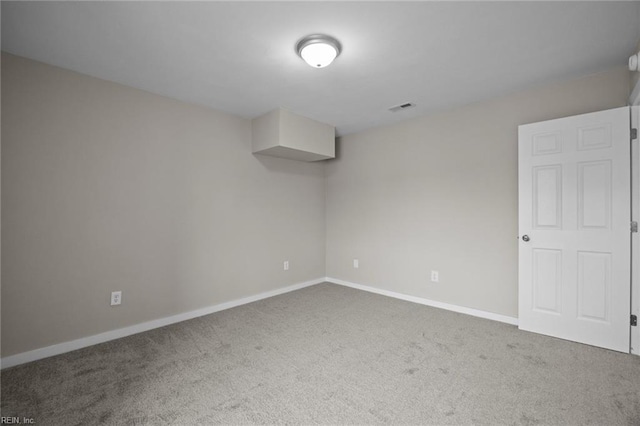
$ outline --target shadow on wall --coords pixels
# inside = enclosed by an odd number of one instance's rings
[[[331,161],[339,160],[341,158],[342,154],[342,138],[338,137],[336,138],[335,149],[335,158],[326,161],[332,162]]]
[[[257,154],[249,154],[247,155],[253,155],[256,160],[267,170],[271,172],[281,173],[289,175],[302,176],[309,176],[309,172],[321,168],[326,160],[312,162],[308,162]]]

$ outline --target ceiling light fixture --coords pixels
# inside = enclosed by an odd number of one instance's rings
[[[341,44],[334,38],[326,35],[318,34],[303,37],[296,45],[296,50],[299,56],[312,67],[317,68],[322,68],[327,66],[332,63],[335,58],[341,53]]]

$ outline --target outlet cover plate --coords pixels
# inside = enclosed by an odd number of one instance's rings
[[[122,291],[115,291],[111,293],[111,306],[120,305],[122,301]]]

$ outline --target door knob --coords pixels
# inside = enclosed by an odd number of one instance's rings
[[[526,242],[530,241],[530,237],[527,235],[523,235],[522,238],[523,241]]]

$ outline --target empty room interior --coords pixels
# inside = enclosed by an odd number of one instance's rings
[[[339,424],[507,425],[640,425],[640,236],[640,154],[637,131],[640,119],[640,2],[397,2],[393,1],[315,2],[129,2],[1,1],[1,151],[0,424],[76,425]]]

